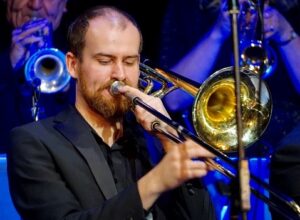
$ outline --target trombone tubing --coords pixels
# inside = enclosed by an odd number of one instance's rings
[[[227,155],[213,147],[204,142],[197,136],[193,133],[175,121],[170,119],[144,102],[138,97],[133,97],[128,94],[124,94],[127,98],[131,99],[133,104],[139,106],[143,108],[155,116],[162,121],[176,130],[178,134],[191,139],[198,144],[202,146],[226,162],[235,169],[237,170],[237,164],[228,157]],[[262,186],[266,190],[273,195],[291,209],[294,213],[289,212],[284,208],[278,205],[273,202],[267,197],[257,190],[252,187],[250,187],[251,192],[260,199],[266,203],[275,210],[285,216],[291,219],[300,219],[300,209],[296,202],[292,199],[287,196],[280,193],[271,188],[272,187],[256,176],[250,173],[250,179],[254,180],[257,184]],[[118,90],[117,86],[122,86],[122,82],[117,85],[112,85],[113,94],[116,94],[116,90]],[[232,179],[237,177],[234,175],[226,175]],[[222,169],[226,170],[225,168]]]
[[[181,135],[188,137],[214,154],[222,159],[234,168],[237,169],[237,164],[233,161],[225,154],[205,143],[197,136],[179,124],[175,121],[170,119],[153,108],[146,103],[142,101],[139,97],[130,97],[134,105],[138,105],[148,111],[155,116],[173,128]],[[260,185],[270,193],[271,193],[278,199],[283,202],[295,212],[294,215],[291,214],[283,208],[273,202],[267,197],[257,190],[250,186],[250,189],[253,194],[273,208],[277,211],[289,218],[294,219],[299,219],[300,217],[299,207],[297,205],[292,199],[284,195],[280,194],[273,189],[266,183],[260,179],[256,176],[255,176],[250,173],[250,179],[253,179],[256,183]],[[226,175],[232,179],[237,177],[234,175]],[[222,169],[226,170],[225,168]]]

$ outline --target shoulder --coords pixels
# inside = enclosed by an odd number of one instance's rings
[[[53,154],[53,152],[60,153],[64,148],[63,146],[67,146],[66,148],[70,146],[69,140],[65,138],[57,127],[65,124],[67,120],[72,121],[68,123],[74,126],[71,122],[75,120],[69,119],[71,116],[67,116],[69,111],[64,111],[53,117],[46,118],[36,122],[32,122],[15,128],[11,130],[9,138],[9,142],[8,153],[9,158],[22,158],[26,160],[29,158],[43,158],[47,155]]]
[[[50,136],[52,136],[57,133],[57,129],[56,128],[58,124],[62,124],[66,122],[67,121],[73,121],[75,120],[71,119],[75,117],[74,111],[75,112],[74,108],[70,107],[65,110],[61,111],[61,112],[54,116],[39,120],[39,121],[29,123],[13,128],[10,133],[10,138],[12,145],[17,143],[19,144],[20,142],[24,143],[25,141],[29,139],[44,140],[50,139]]]
[[[35,122],[32,122],[13,128],[11,131],[12,134],[22,132],[30,134],[37,135],[39,132],[40,131],[46,127],[50,127],[53,122],[54,117],[48,117],[50,118],[43,119],[39,121]]]
[[[39,148],[39,150],[42,144],[43,140],[47,140],[52,126],[49,125],[53,122],[53,118],[50,118],[36,122],[34,122],[23,125],[14,128],[10,131],[9,140],[9,144],[10,142],[8,153],[15,154],[19,154],[16,152],[18,152],[25,155],[30,151],[34,149]]]

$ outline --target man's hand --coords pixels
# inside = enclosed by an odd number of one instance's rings
[[[201,160],[201,158],[211,158],[215,156],[209,152],[205,149],[194,142],[190,140],[188,140],[180,144],[174,144],[169,148],[164,157],[159,164],[143,177],[138,181],[138,187],[144,209],[150,208],[156,200],[162,193],[175,188],[179,186],[188,180],[196,178],[200,178],[206,175],[211,168],[206,163]]]
[[[27,22],[21,27],[14,29],[12,33],[12,42],[10,50],[10,56],[11,64],[14,70],[16,70],[23,66],[30,56],[34,53],[40,48],[44,47],[45,44],[44,40],[47,39],[44,35],[51,34],[49,28],[47,20],[43,19],[35,19],[37,20]]]
[[[265,6],[264,15],[264,28],[265,38],[274,41],[275,43],[279,43],[287,41],[291,36],[293,29],[291,25],[289,23],[284,17],[284,16],[279,13],[276,9],[270,6]]]
[[[138,106],[134,106],[133,111],[139,124],[140,124],[144,127],[143,128],[149,132],[153,133],[158,136],[158,137],[165,147],[169,144],[174,142],[171,141],[163,135],[158,132],[153,131],[153,123],[158,123],[161,128],[170,133],[176,136],[178,134],[175,130],[165,123],[148,111],[141,107],[137,105]],[[145,103],[163,115],[168,118],[170,118],[170,117],[162,102],[160,98],[155,97],[148,95],[137,89],[129,86],[124,85],[120,88],[119,93],[123,94],[132,98],[134,97],[138,97],[140,99]]]

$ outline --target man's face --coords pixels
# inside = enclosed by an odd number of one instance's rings
[[[19,27],[28,21],[34,18],[45,18],[51,22],[54,30],[59,26],[63,14],[66,10],[66,0],[7,0],[7,18],[10,23],[15,27]]]
[[[77,96],[80,96],[88,106],[106,118],[115,118],[122,117],[124,113],[130,108],[130,102],[125,97],[120,95],[116,96],[112,96],[109,91],[112,83],[117,80],[122,81],[131,86],[137,87],[139,75],[139,52],[140,36],[138,30],[131,23],[126,23],[126,27],[117,26],[113,21],[108,21],[102,18],[97,18],[91,21],[85,39],[85,46],[82,53],[82,58],[79,64],[77,80]]]

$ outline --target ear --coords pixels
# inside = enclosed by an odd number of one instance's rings
[[[69,52],[67,52],[66,57],[66,63],[69,74],[74,78],[77,79],[78,75],[78,69],[79,61],[73,53]]]

